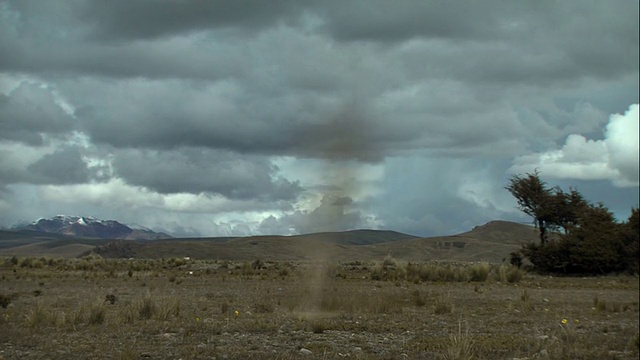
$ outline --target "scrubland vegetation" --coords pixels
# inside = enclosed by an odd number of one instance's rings
[[[566,192],[558,187],[551,188],[541,180],[538,171],[524,176],[517,175],[512,177],[506,189],[516,198],[520,210],[532,217],[540,235],[540,242],[527,244],[519,253],[512,254],[512,262],[519,263],[523,257],[528,259],[536,271],[544,273],[577,274],[604,274],[624,272],[637,275],[640,270],[640,213],[637,207],[631,209],[631,213],[627,221],[619,222],[603,203],[594,204],[586,200],[580,192],[573,188]]]
[[[0,259],[0,359],[78,359],[101,358],[124,359],[158,358],[180,359],[491,359],[638,359],[638,277],[629,275],[579,278],[545,276],[531,273],[509,264],[434,262],[410,263],[389,257],[371,262],[286,261],[272,262],[259,260],[240,262],[175,258],[158,260],[109,260],[93,255],[79,259],[11,258]]]

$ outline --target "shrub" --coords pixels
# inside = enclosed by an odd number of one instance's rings
[[[1,294],[0,295],[0,307],[4,308],[6,309],[10,303],[11,301],[11,297],[7,295]]]
[[[510,255],[510,264],[519,268],[521,268],[523,261],[523,256],[521,252],[517,251],[515,252],[511,252]]]
[[[326,330],[328,329],[328,325],[326,321],[321,319],[317,319],[312,321],[311,320],[310,327],[312,332],[316,334],[321,334]]]
[[[105,296],[105,301],[110,303],[112,306],[117,300],[117,299],[116,295],[112,294],[109,294]]]
[[[383,267],[395,267],[398,265],[397,260],[392,257],[391,255],[388,255],[384,258],[383,263]]]
[[[33,267],[34,259],[30,257],[27,257],[22,260],[20,264],[20,267],[25,268],[29,268]]]
[[[285,268],[281,268],[278,272],[278,275],[282,277],[285,277],[289,275],[289,271],[288,268],[284,267]]]
[[[89,307],[89,312],[87,320],[88,324],[92,325],[96,325],[103,324],[105,320],[106,314],[103,304],[105,303],[102,301],[97,301]]]
[[[251,265],[254,270],[259,270],[265,268],[265,265],[263,261],[259,259],[256,259]]]
[[[249,276],[254,275],[255,272],[252,264],[248,262],[244,262],[242,265],[241,270],[242,275],[245,276]]]
[[[515,266],[511,266],[508,270],[506,274],[506,279],[508,283],[516,283],[520,281],[524,276],[524,271],[519,268]]]
[[[144,319],[150,319],[156,314],[158,309],[156,304],[154,300],[150,296],[146,296],[142,301],[139,306],[138,308],[138,312],[139,318]]]
[[[454,310],[454,306],[449,297],[444,297],[446,298],[437,298],[434,305],[434,313],[437,314],[445,314],[452,313]]]
[[[416,289],[412,294],[413,296],[415,306],[420,307],[422,307],[426,305],[426,297],[421,295],[420,291]]]
[[[487,263],[479,263],[481,264],[476,264],[472,265],[469,269],[470,280],[476,282],[482,282],[486,281],[490,272],[490,265]]]

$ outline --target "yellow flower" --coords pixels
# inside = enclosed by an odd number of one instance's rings
[[[563,318],[561,322],[563,323],[561,324],[567,324],[568,322],[568,320]]]
[[[575,319],[575,323],[578,324],[580,321],[577,319]]]
[[[239,312],[237,309],[234,313],[237,318],[239,316]]]
[[[195,318],[196,322],[200,322],[200,318],[198,317]]]

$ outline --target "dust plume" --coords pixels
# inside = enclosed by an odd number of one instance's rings
[[[307,150],[324,159],[323,165],[317,170],[319,181],[324,185],[320,204],[311,214],[311,219],[320,231],[329,232],[349,230],[358,225],[361,215],[357,212],[349,211],[354,205],[354,198],[357,198],[360,183],[358,169],[360,164],[382,161],[381,151],[375,147],[375,127],[370,123],[363,108],[352,103],[348,105],[325,123],[311,126],[305,142],[311,147]],[[305,276],[306,285],[309,289],[309,310],[320,311],[323,296],[336,278],[331,278],[329,268],[336,265],[336,261],[328,251],[329,247],[307,244],[306,250],[308,257],[314,260],[309,269],[309,276]]]

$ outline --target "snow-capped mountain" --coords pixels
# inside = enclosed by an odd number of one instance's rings
[[[80,216],[58,215],[52,218],[42,218],[25,226],[14,227],[15,230],[27,230],[76,236],[109,239],[150,240],[154,239],[171,238],[168,234],[158,233],[138,225],[130,226],[126,225],[114,220],[102,220],[87,216]]]

